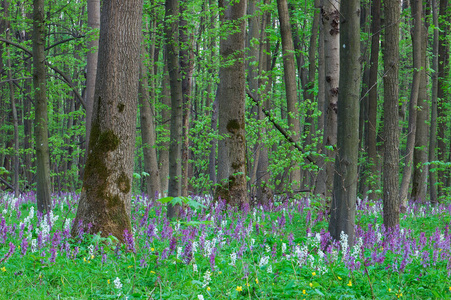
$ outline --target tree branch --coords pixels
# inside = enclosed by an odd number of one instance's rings
[[[305,152],[293,139],[274,119],[269,112],[264,109],[257,100],[254,96],[249,90],[250,89],[246,88],[246,92],[250,99],[260,108],[261,108],[263,113],[267,116],[269,120],[284,137],[287,140],[299,151],[303,154],[305,155]],[[305,156],[305,157],[309,162],[313,163],[315,162],[313,158],[309,155]]]

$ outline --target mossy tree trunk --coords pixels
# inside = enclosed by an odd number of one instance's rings
[[[46,30],[45,23],[44,0],[33,0],[33,81],[35,105],[35,137],[37,173],[37,201],[38,211],[43,212],[49,212],[51,208],[50,169],[50,163],[48,139],[48,120],[47,109],[46,86],[45,54],[44,50],[45,46],[45,36]]]
[[[359,134],[359,101],[360,79],[360,19],[359,15],[360,11],[360,4],[359,0],[342,0],[340,12],[341,16],[340,51],[340,75],[338,107],[338,120],[337,145],[338,151],[335,163],[335,167],[331,213],[329,224],[329,231],[335,240],[339,240],[342,231],[348,235],[348,243],[352,246],[354,242],[355,230],[355,214],[356,206],[358,174],[357,170],[358,158]]]
[[[216,197],[220,197],[227,200],[231,205],[240,206],[248,202],[246,183],[245,154],[245,81],[244,58],[245,34],[245,23],[244,18],[246,10],[246,0],[238,1],[220,1],[220,8],[224,9],[222,18],[223,26],[231,26],[230,32],[233,27],[233,33],[220,41],[220,57],[223,62],[220,68],[219,75],[220,81],[218,89],[218,114],[219,134],[225,138],[219,140],[218,149],[218,182],[220,185],[216,190]]]
[[[131,189],[134,160],[133,160],[135,140],[138,90],[142,13],[142,0],[111,0],[103,3],[100,34],[98,64],[89,149],[84,175],[82,191],[72,233],[73,237],[78,235],[79,226],[83,228],[84,232],[95,233],[101,232],[102,236],[112,235],[123,241],[124,230],[131,232],[130,216],[131,212]]]

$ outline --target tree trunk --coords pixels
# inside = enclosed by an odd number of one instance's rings
[[[378,187],[379,177],[373,178],[378,175],[377,168],[378,163],[377,148],[377,104],[378,92],[377,88],[378,76],[379,48],[381,21],[381,0],[374,0],[372,3],[372,29],[370,66],[368,104],[368,121],[366,127],[366,148],[368,152],[368,158],[369,170],[372,177],[369,181],[369,188],[371,191],[368,196],[370,200],[376,200],[377,196],[375,191]]]
[[[86,85],[85,97],[86,109],[86,138],[85,149],[88,149],[90,132],[91,128],[92,120],[92,112],[93,108],[95,87],[97,68],[99,40],[98,38],[91,37],[89,41],[87,46],[89,50],[87,53],[87,62]],[[98,30],[100,27],[100,0],[87,0],[88,20],[88,27]]]
[[[144,165],[144,170],[150,175],[144,178],[146,185],[149,199],[153,199],[156,195],[156,194],[161,192],[160,183],[160,176],[157,162],[155,125],[154,118],[154,111],[149,101],[154,101],[155,96],[153,80],[154,64],[153,56],[155,44],[155,39],[153,38],[152,40],[150,56],[151,61],[150,68],[147,68],[145,63],[146,51],[144,41],[141,46],[140,73],[139,95],[140,111],[141,131],[143,147]],[[151,86],[153,97],[150,97],[148,85],[148,71],[150,71],[150,77],[152,81]]]
[[[245,35],[245,25],[244,18],[246,10],[246,0],[237,1],[220,1],[220,8],[224,9],[223,22],[223,26],[231,26],[232,23],[237,30],[220,41],[220,57],[226,61],[221,67],[219,73],[220,82],[218,89],[218,114],[219,134],[224,137],[219,143],[218,154],[218,181],[221,185],[217,187],[215,199],[219,197],[226,200],[230,205],[239,207],[248,203],[246,179],[245,152],[245,83],[244,57]]]
[[[167,65],[165,62],[164,72],[162,80],[162,99],[163,107],[161,112],[162,126],[163,127],[162,138],[163,140],[160,145],[159,158],[159,168],[161,184],[161,195],[167,194],[168,190],[169,164],[169,137],[167,137],[168,133],[170,134],[170,126],[169,126],[171,115],[170,111],[171,103],[171,95],[168,71]],[[164,61],[168,60],[167,59],[167,50],[164,50]]]
[[[186,7],[188,4],[188,0],[182,0],[180,8],[180,66],[182,75],[183,119],[183,125],[182,136],[183,140],[182,153],[182,190],[181,194],[186,197],[188,196],[189,174],[189,123],[191,107],[192,79],[194,67],[194,60],[192,48],[193,48],[191,37],[189,36],[188,23],[185,15],[186,13]]]
[[[331,213],[329,225],[329,231],[335,240],[339,240],[342,231],[348,235],[348,243],[351,247],[354,243],[355,211],[356,203],[358,174],[357,170],[359,138],[359,100],[360,78],[360,29],[359,22],[360,4],[359,0],[342,0],[340,13],[342,17],[340,39],[341,50],[340,57],[340,80],[338,106],[338,153],[335,164],[335,170]]]
[[[439,37],[439,44],[438,83],[438,90],[437,94],[438,100],[438,107],[437,112],[438,116],[437,121],[438,130],[437,135],[438,160],[442,162],[446,162],[446,150],[447,146],[445,140],[445,135],[447,127],[448,110],[446,108],[449,96],[448,89],[449,61],[449,44],[448,40],[449,28],[448,21],[449,17],[448,12],[449,5],[447,0],[440,0],[440,6],[439,13],[441,17],[439,20],[439,26],[440,30]],[[444,188],[444,184],[446,180],[445,175],[445,171],[441,170],[438,173],[438,181],[442,183],[439,186],[439,197],[445,196]]]
[[[33,0],[33,79],[35,106],[35,135],[37,171],[37,202],[38,210],[42,213],[51,211],[50,172],[50,164],[48,140],[48,122],[47,109],[46,86],[45,54],[44,50],[45,46],[45,36],[46,30],[45,23],[44,0]]]
[[[325,122],[322,153],[326,157],[321,157],[318,161],[318,165],[320,169],[317,178],[314,193],[320,195],[325,199],[331,196],[331,190],[333,185],[334,171],[334,161],[336,153],[335,149],[337,142],[337,109],[340,63],[340,50],[339,46],[340,32],[340,2],[333,0],[323,0],[322,12],[322,20],[324,31],[325,78],[320,78],[319,80],[325,80]]]
[[[386,0],[384,3],[385,25],[386,23],[385,34],[384,65],[385,69],[384,84],[384,138],[385,142],[383,176],[383,212],[384,224],[386,229],[393,228],[399,224],[399,183],[398,179],[399,173],[399,140],[398,93],[399,83],[398,85],[399,41],[399,33],[400,5],[399,0]]]
[[[422,37],[422,19],[423,7],[422,0],[414,0],[415,4],[412,8],[412,14],[414,21],[412,38],[413,50],[413,79],[410,97],[408,130],[405,161],[402,181],[400,190],[401,210],[404,211],[407,206],[408,196],[408,190],[411,179],[412,169],[412,164],[416,137],[417,111],[417,106],[419,94],[420,81],[422,76],[422,72],[425,67],[422,60],[422,44],[424,41]]]
[[[427,27],[423,27],[421,41],[421,63],[423,67],[421,70],[421,78],[419,90],[418,110],[417,115],[416,126],[417,130],[416,134],[414,151],[413,156],[413,174],[411,199],[426,202],[426,193],[428,168],[425,164],[428,158],[428,133],[429,129],[427,124],[429,113],[428,84],[428,80],[426,70],[428,65],[427,62],[426,50],[427,46]]]
[[[179,5],[177,0],[166,0],[165,24],[166,26],[165,30],[167,53],[167,62],[170,80],[171,98],[171,113],[170,134],[169,157],[169,173],[168,196],[174,197],[181,196],[182,190],[182,164],[181,160],[182,150],[182,137],[183,115],[183,99],[181,82],[182,78],[179,62],[179,25],[178,21]],[[179,209],[178,205],[174,206],[169,202],[167,213],[168,218],[172,218],[177,217]]]
[[[438,80],[438,58],[439,36],[438,13],[437,0],[432,0],[432,9],[434,30],[432,52],[432,94],[431,115],[430,124],[429,147],[428,161],[431,162],[436,160],[436,154],[435,154],[437,142],[437,102]],[[437,172],[430,170],[432,166],[435,170],[435,166],[431,165],[429,168],[429,188],[430,202],[433,204],[438,204],[436,183],[437,181]]]
[[[279,17],[282,45],[282,51],[284,71],[284,75],[286,95],[287,105],[288,124],[291,135],[294,141],[298,143],[301,132],[298,109],[296,75],[294,48],[291,28],[287,0],[277,0],[277,4]],[[301,182],[300,171],[298,164],[294,159],[291,164],[290,179],[291,186],[290,190],[298,190]],[[290,147],[290,152],[294,153],[294,146]]]
[[[83,185],[78,208],[72,231],[72,236],[78,236],[79,226],[87,233],[96,233],[101,232],[102,236],[113,235],[122,242],[124,238],[124,229],[132,233],[130,220],[131,210],[131,189],[133,173],[139,73],[142,14],[142,0],[131,0],[126,2],[119,0],[111,0],[103,3],[100,32],[98,66],[90,138],[89,150],[84,174]]]

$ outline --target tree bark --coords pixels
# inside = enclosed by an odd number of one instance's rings
[[[161,195],[167,194],[168,190],[169,164],[169,142],[170,126],[169,126],[171,115],[170,111],[171,103],[171,95],[168,71],[167,65],[165,62],[164,72],[162,80],[162,99],[163,107],[161,112],[162,126],[163,130],[162,133],[162,140],[163,140],[159,146],[160,149],[159,154],[159,168],[161,184]],[[167,51],[168,50],[164,50],[164,61],[166,61]]]
[[[371,31],[372,35],[371,42],[370,72],[368,102],[368,121],[366,127],[365,141],[367,145],[369,170],[373,178],[369,181],[369,188],[371,191],[368,197],[371,200],[376,200],[377,196],[375,191],[378,187],[379,177],[374,178],[378,174],[377,169],[378,162],[377,149],[377,105],[378,91],[377,87],[378,77],[379,48],[381,24],[381,0],[374,0],[372,3],[372,27]]]
[[[284,71],[284,76],[286,95],[287,106],[288,124],[291,135],[295,142],[298,143],[301,132],[298,109],[296,75],[294,48],[291,28],[287,0],[277,0],[277,4],[279,17],[282,45],[282,51]],[[291,186],[290,190],[295,190],[299,189],[301,181],[301,173],[297,162],[293,159],[290,169],[290,180]],[[294,154],[294,147],[290,147],[290,152]]]
[[[399,80],[398,76],[399,60],[399,35],[400,5],[399,0],[386,0],[384,3],[385,25],[385,35],[384,64],[385,70],[384,75],[384,138],[385,142],[383,176],[383,212],[384,224],[386,229],[393,228],[399,224],[399,183],[398,179],[399,173],[399,135],[398,96]]]
[[[333,0],[323,0],[321,13],[324,32],[325,77],[318,80],[325,80],[325,121],[322,153],[325,155],[318,160],[318,165],[320,169],[317,178],[314,193],[320,195],[325,199],[331,196],[334,174],[334,161],[336,153],[335,148],[337,144],[337,111],[338,91],[340,67],[340,50],[339,46],[340,32],[340,2]]]
[[[428,133],[429,129],[427,123],[429,114],[428,83],[428,79],[426,71],[427,67],[427,59],[426,50],[428,41],[427,36],[428,28],[423,25],[421,41],[421,63],[423,67],[421,70],[421,74],[417,112],[416,129],[417,127],[415,142],[415,146],[413,150],[413,174],[411,199],[426,202],[427,175],[428,169],[425,164],[428,158]]]
[[[160,182],[160,177],[157,160],[156,145],[156,139],[154,115],[154,110],[151,106],[150,102],[155,100],[155,87],[153,83],[154,62],[153,58],[155,39],[152,39],[150,58],[151,59],[150,68],[147,68],[145,63],[146,51],[144,42],[141,46],[140,73],[139,95],[140,111],[141,131],[143,146],[144,170],[150,175],[144,178],[146,185],[149,199],[153,199],[157,193],[161,193]],[[150,96],[148,85],[148,71],[150,71],[151,82],[151,86],[153,97]]]
[[[438,76],[438,58],[439,36],[438,13],[437,0],[432,0],[432,9],[434,30],[433,31],[432,60],[432,95],[430,127],[428,161],[432,162],[436,160],[436,152],[437,138],[437,108]],[[437,181],[437,172],[432,170],[431,168],[437,168],[433,165],[429,165],[429,189],[430,201],[433,205],[438,203],[436,183]]]
[[[169,74],[171,94],[171,113],[170,134],[169,157],[169,173],[168,196],[175,197],[181,196],[182,190],[182,164],[181,160],[182,154],[182,137],[183,115],[183,98],[181,81],[182,79],[179,61],[179,25],[178,21],[179,7],[178,1],[174,0],[166,0],[165,10],[165,30],[167,53],[167,62]],[[177,217],[179,209],[178,205],[174,206],[169,202],[167,213],[168,218],[172,218]]]
[[[407,206],[408,196],[408,189],[410,184],[412,172],[412,166],[416,135],[417,125],[417,105],[419,97],[420,80],[422,79],[422,72],[426,66],[423,65],[422,54],[422,44],[424,41],[422,37],[422,29],[423,25],[422,23],[423,5],[421,0],[414,0],[415,4],[412,8],[412,15],[414,19],[412,39],[413,49],[413,77],[410,97],[408,129],[407,138],[406,153],[404,165],[403,176],[400,189],[401,210],[405,210]]]
[[[359,22],[360,4],[359,0],[342,0],[341,5],[340,13],[342,17],[341,21],[340,38],[340,79],[338,99],[338,123],[339,121],[337,140],[338,154],[336,158],[333,192],[329,230],[333,239],[339,240],[342,231],[348,235],[348,243],[351,247],[354,243],[355,233],[355,215],[357,191],[358,171],[357,173],[359,137],[359,100],[360,78],[360,29]]]
[[[85,98],[86,108],[86,139],[85,148],[88,152],[89,139],[92,122],[92,112],[93,108],[96,77],[97,69],[98,55],[99,39],[94,37],[90,37],[88,44],[87,61],[86,84]],[[100,0],[87,0],[88,20],[88,26],[94,30],[98,30],[100,27]]]
[[[35,105],[35,138],[37,171],[37,202],[38,210],[42,213],[51,211],[51,198],[50,175],[50,163],[48,139],[48,120],[47,109],[45,59],[46,60],[44,49],[45,47],[45,36],[46,30],[45,23],[44,0],[33,0],[33,81]]]
[[[218,181],[220,185],[216,188],[215,197],[225,199],[230,205],[240,207],[248,203],[246,177],[245,154],[245,83],[244,57],[245,35],[245,23],[244,18],[246,10],[246,0],[239,1],[220,1],[220,8],[224,9],[223,22],[223,26],[233,26],[234,32],[220,41],[220,57],[226,61],[220,68],[219,75],[220,81],[218,89],[218,115],[219,133],[223,138],[218,145]]]
[[[84,174],[83,185],[78,208],[72,231],[73,237],[78,235],[79,227],[83,228],[84,232],[93,233],[101,232],[102,236],[112,235],[124,242],[124,229],[132,233],[130,220],[131,210],[131,190],[133,170],[137,107],[139,76],[140,45],[142,38],[142,0],[131,0],[126,2],[119,0],[111,0],[103,3],[100,32],[98,66],[90,138],[89,150]]]

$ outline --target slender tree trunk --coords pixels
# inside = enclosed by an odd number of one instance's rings
[[[300,125],[298,109],[296,75],[294,48],[290,22],[287,1],[285,0],[277,0],[282,44],[282,50],[284,70],[284,75],[287,105],[288,124],[294,141],[298,143],[300,135]],[[292,161],[290,176],[291,190],[299,190],[301,179],[300,177],[301,173],[296,161]],[[290,147],[290,152],[295,152],[294,147]]]
[[[140,46],[142,39],[142,0],[130,0],[125,2],[121,0],[111,0],[103,3],[101,18],[98,65],[90,138],[89,150],[84,175],[83,186],[78,208],[72,231],[72,236],[77,236],[80,226],[85,232],[93,234],[100,232],[102,236],[112,235],[124,242],[124,231],[132,232],[130,219],[131,215],[131,189],[133,174],[135,138],[139,76]]]
[[[50,173],[50,164],[48,140],[48,122],[47,109],[46,86],[45,54],[44,50],[45,46],[45,36],[46,30],[45,23],[44,0],[33,0],[33,79],[35,106],[35,143],[36,147],[37,175],[37,197],[38,211],[42,212],[48,212],[51,210]]]
[[[329,231],[335,240],[339,240],[342,231],[348,235],[348,243],[351,247],[354,243],[355,232],[355,216],[358,174],[357,170],[358,158],[359,134],[359,100],[360,78],[360,29],[359,22],[360,4],[359,0],[342,0],[341,3],[340,13],[342,17],[340,39],[341,50],[340,57],[340,82],[338,106],[338,118],[339,126],[337,140],[338,154],[336,158],[333,192],[331,211],[329,226]],[[347,22],[342,22],[344,18]]]
[[[182,164],[181,160],[182,150],[183,105],[183,98],[181,81],[182,79],[179,61],[179,25],[178,21],[179,5],[177,0],[166,0],[166,11],[165,18],[166,32],[167,62],[169,74],[171,91],[171,113],[170,134],[169,157],[169,175],[168,196],[174,197],[181,196],[182,190]],[[168,218],[173,218],[178,216],[179,207],[168,203],[168,207],[167,214]]]
[[[224,9],[223,21],[225,26],[232,26],[237,29],[225,39],[221,39],[220,44],[220,56],[227,62],[222,65],[219,72],[220,80],[218,91],[218,114],[219,134],[224,137],[219,143],[218,153],[218,180],[220,185],[216,190],[216,198],[220,197],[232,205],[240,207],[248,203],[246,178],[245,153],[245,83],[244,57],[245,35],[245,23],[244,18],[246,10],[246,0],[237,1],[228,1],[220,2],[220,8]]]
[[[86,110],[86,145],[85,149],[88,149],[90,132],[91,128],[92,120],[92,113],[94,102],[94,97],[97,67],[98,56],[99,38],[91,37],[88,42],[87,63],[86,86],[85,96]],[[89,27],[97,31],[100,27],[100,0],[87,0],[88,22],[88,27]]]
[[[186,11],[187,0],[182,0],[180,8],[180,66],[182,75],[183,119],[182,123],[183,125],[182,135],[183,139],[182,154],[182,190],[181,194],[188,197],[189,171],[189,124],[191,105],[192,81],[193,72],[194,68],[193,59],[192,42],[188,30],[188,22],[185,15]]]
[[[437,94],[438,98],[438,107],[437,112],[438,116],[437,121],[438,133],[437,131],[438,160],[442,162],[446,162],[446,150],[447,146],[445,140],[445,135],[447,127],[448,110],[446,108],[449,95],[447,86],[449,86],[447,82],[449,73],[449,44],[447,36],[449,33],[449,26],[446,22],[450,19],[448,14],[449,5],[448,0],[440,0],[440,4],[439,13],[441,17],[439,20],[439,26],[440,30],[439,37],[439,42],[438,85],[438,90]],[[440,170],[438,173],[438,181],[441,182],[439,189],[439,197],[445,196],[443,188],[446,180],[445,175],[445,171]]]
[[[439,40],[438,9],[437,0],[432,0],[432,8],[434,31],[433,37],[432,56],[432,94],[431,115],[430,124],[429,147],[428,161],[431,162],[436,160],[436,152],[437,138],[437,103],[438,81],[438,54]],[[437,181],[437,172],[430,169],[429,174],[429,190],[430,200],[432,204],[438,204],[436,183]],[[430,168],[434,166],[431,165]]]
[[[374,0],[372,3],[372,29],[370,66],[368,103],[368,121],[366,127],[366,137],[365,141],[367,145],[369,169],[372,176],[372,178],[369,182],[369,188],[371,191],[369,194],[369,200],[376,200],[377,196],[375,191],[378,185],[379,179],[377,176],[378,172],[377,171],[378,160],[377,151],[377,109],[378,87],[377,89],[378,75],[379,49],[381,22],[381,0]]]
[[[422,44],[424,41],[422,37],[422,19],[423,7],[422,0],[414,0],[415,4],[412,8],[412,15],[414,19],[412,39],[413,49],[413,76],[412,87],[410,96],[409,113],[408,133],[407,138],[406,152],[403,175],[400,191],[401,209],[403,212],[407,206],[408,194],[408,190],[411,179],[412,171],[412,164],[416,137],[417,111],[417,106],[419,93],[420,81],[422,76],[422,72],[425,66],[422,63]]]
[[[335,149],[337,144],[337,112],[338,90],[340,66],[340,50],[339,46],[340,32],[340,2],[333,0],[323,0],[322,13],[322,20],[324,31],[325,78],[320,78],[319,80],[325,80],[325,122],[322,153],[326,156],[318,160],[318,165],[320,168],[317,178],[314,193],[320,195],[325,199],[331,196],[334,174],[334,161],[336,153]]]
[[[427,58],[426,54],[427,42],[427,27],[423,27],[421,41],[421,62],[423,67],[421,71],[421,78],[419,90],[418,110],[417,114],[416,127],[417,128],[413,158],[413,168],[412,191],[411,198],[418,201],[426,202],[427,175],[428,169],[425,164],[428,158],[428,133],[429,129],[427,124],[429,113],[428,84],[428,80],[426,71],[427,67]]]
[[[157,160],[156,145],[156,140],[154,116],[154,110],[151,106],[150,102],[153,102],[155,97],[155,89],[153,76],[154,68],[154,58],[155,40],[153,37],[151,45],[150,58],[151,59],[150,68],[147,68],[145,62],[146,52],[144,41],[141,46],[140,73],[139,96],[140,110],[141,132],[143,145],[144,163],[144,170],[150,175],[144,178],[146,184],[148,197],[151,199],[155,197],[156,193],[161,192],[160,183],[160,177]],[[148,71],[150,72],[152,95],[152,98],[149,93],[148,82]]]
[[[384,135],[385,143],[384,158],[383,203],[384,207],[383,210],[384,224],[386,229],[393,228],[399,224],[399,183],[398,179],[399,173],[399,135],[398,96],[399,80],[398,76],[399,60],[399,35],[400,5],[399,0],[386,0],[384,3],[385,25],[385,34],[384,65],[385,69],[384,84]]]
[[[169,137],[166,137],[170,131],[170,126],[169,126],[171,115],[170,111],[171,103],[171,95],[167,64],[165,62],[164,72],[162,80],[162,103],[164,104],[161,112],[162,126],[164,130],[162,134],[163,142],[161,142],[159,156],[159,166],[161,185],[161,194],[167,194],[168,190],[169,164]],[[166,61],[167,52],[165,49],[164,54],[164,61]]]

